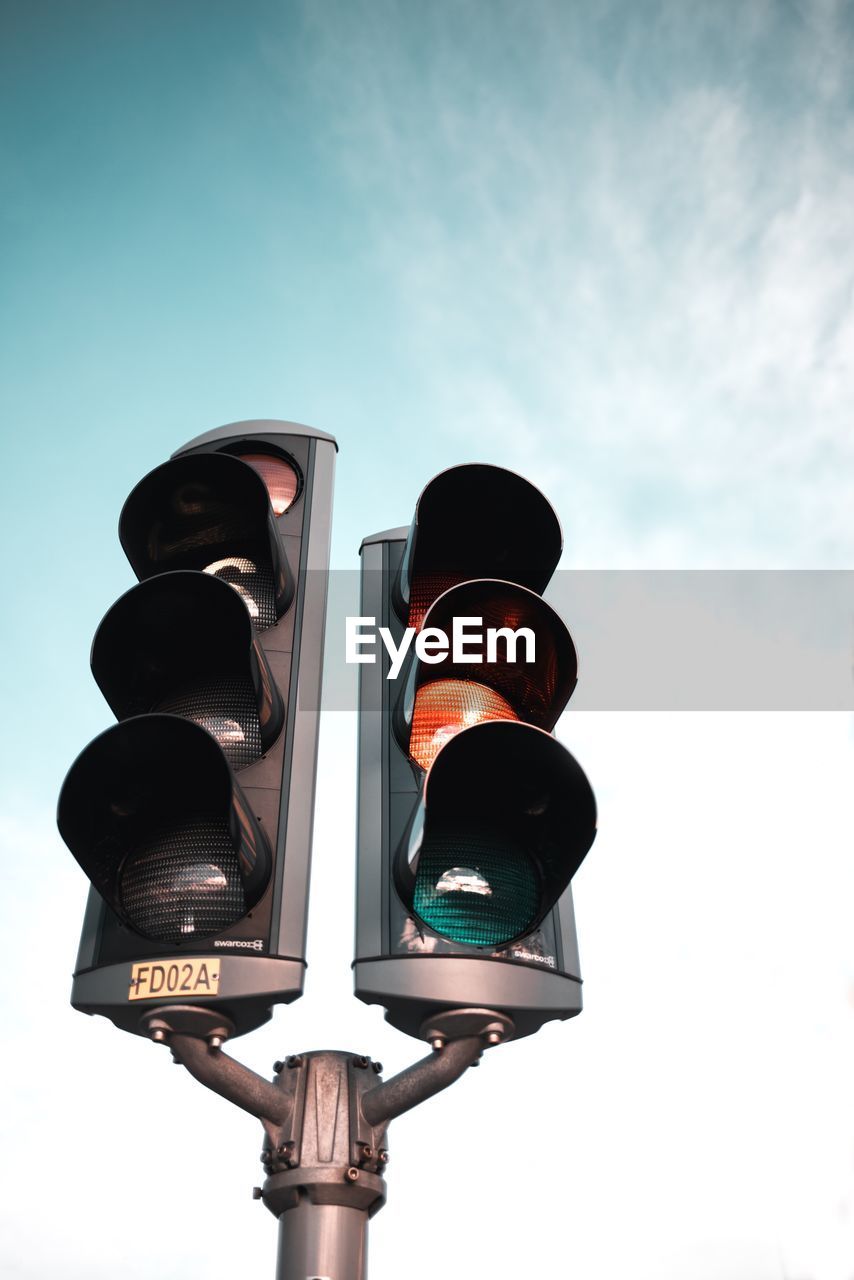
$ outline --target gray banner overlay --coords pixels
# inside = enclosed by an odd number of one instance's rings
[[[579,679],[569,707],[577,710],[796,711],[854,711],[854,571],[565,571],[556,572],[544,596],[567,624],[579,655]],[[322,709],[354,711],[357,706],[358,665],[345,662],[346,616],[359,617],[360,574],[349,571],[330,571]],[[388,662],[380,640],[362,651]]]

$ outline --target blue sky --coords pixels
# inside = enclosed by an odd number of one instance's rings
[[[851,557],[849,414],[852,354],[851,11],[845,6],[595,4],[471,5],[124,4],[4,4],[4,411],[8,437],[3,506],[19,538],[88,572],[53,574],[51,597],[62,613],[64,638],[82,657],[98,617],[127,580],[123,559],[104,522],[136,480],[184,440],[213,425],[248,417],[282,416],[334,430],[341,443],[334,563],[347,567],[366,528],[399,524],[425,478],[450,463],[478,458],[518,467],[547,490],[565,523],[566,563],[576,566],[846,567]],[[44,597],[41,573],[18,578],[13,642],[54,676],[61,656],[46,631],[34,638],[30,621]],[[20,699],[26,683],[14,677],[8,697]]]
[[[147,1046],[71,1013],[65,1002],[84,888],[52,825],[53,802],[69,762],[110,717],[87,671],[88,648],[99,618],[132,580],[114,531],[123,499],[139,478],[194,434],[236,419],[272,416],[307,422],[339,438],[333,563],[351,569],[363,534],[406,522],[423,482],[456,461],[488,461],[518,469],[542,486],[560,514],[571,567],[850,568],[852,555],[851,477],[854,370],[854,11],[845,3],[547,3],[264,3],[3,1],[0,5],[3,235],[0,353],[5,450],[2,502],[10,542],[4,708],[16,729],[1,791],[10,894],[1,916],[16,961],[4,970],[2,1004],[28,1063],[43,1062],[57,1037],[71,1047],[81,1111],[98,1109],[91,1072],[146,1082],[137,1123],[146,1140],[168,1113],[171,1166],[152,1139],[140,1159],[146,1178],[206,1212],[211,1192],[180,1182],[200,1129],[224,1125],[240,1196],[254,1177],[252,1130],[178,1084]],[[543,1248],[560,1271],[721,1280],[851,1280],[854,1237],[850,904],[850,724],[845,716],[642,716],[578,716],[565,733],[610,817],[578,893],[588,1007],[582,1018],[489,1061],[489,1080],[446,1102],[447,1124],[468,1125],[468,1178],[488,1176],[494,1111],[504,1072],[579,1081],[566,1113],[574,1239],[558,1230],[560,1198],[521,1199],[523,1217],[544,1204]],[[396,1066],[416,1050],[347,997],[350,900],[342,903],[343,944],[329,947],[315,906],[314,1015],[308,998],[235,1052],[255,1061],[348,1034]],[[352,780],[353,724],[338,715],[326,733],[315,895],[349,892],[352,838]],[[62,1222],[65,1275],[112,1275],[127,1225],[117,1187],[113,1234],[96,1249],[78,1202]],[[394,1242],[417,1228],[404,1214],[403,1169],[419,1162],[416,1139],[392,1166],[390,1206],[376,1225],[373,1280],[400,1272]],[[7,1133],[16,1183],[28,1174],[48,1068],[21,1069],[20,1105]],[[56,1270],[56,1256],[35,1231],[36,1209],[17,1204],[5,1273],[30,1279]],[[33,865],[49,887],[56,956],[34,941]],[[176,1207],[167,1224],[176,1276],[185,1249]],[[93,1119],[87,1177],[95,1178],[106,1131]],[[662,1229],[654,1205],[676,1198],[682,1226]],[[522,1256],[506,1241],[494,1275],[517,1275]],[[722,1020],[713,1045],[697,1003],[700,990]],[[655,1056],[684,1060],[684,1082],[664,1081]],[[679,1196],[685,1161],[706,1208]],[[652,993],[640,1002],[627,973],[655,974]],[[34,956],[26,1000],[16,975],[21,955]],[[607,1122],[613,1187],[595,1140]],[[234,1274],[233,1243],[206,1273]],[[532,1115],[533,1145],[557,1120]],[[255,1213],[246,1232],[274,1234]]]

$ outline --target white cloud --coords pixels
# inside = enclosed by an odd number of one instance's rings
[[[847,563],[852,546],[847,473],[854,458],[849,421],[854,375],[854,262],[851,121],[838,128],[844,68],[853,69],[830,5],[790,29],[772,6],[750,6],[735,22],[731,11],[663,5],[613,26],[611,63],[604,36],[591,48],[592,32],[614,14],[606,4],[571,18],[563,7],[541,4],[526,14],[504,9],[494,29],[475,6],[434,18],[421,59],[406,42],[395,5],[326,37],[332,63],[344,47],[355,73],[335,90],[345,104],[333,157],[346,168],[357,196],[374,207],[376,250],[397,289],[413,352],[430,390],[425,412],[441,437],[539,474],[559,508],[574,512],[570,531],[577,563],[821,566]],[[514,35],[528,60],[500,74]]]

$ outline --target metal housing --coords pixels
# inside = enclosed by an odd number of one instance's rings
[[[354,981],[357,998],[384,1006],[388,1022],[417,1038],[426,1019],[438,1013],[466,1007],[489,1007],[512,1018],[517,1036],[531,1034],[547,1021],[575,1016],[582,1008],[580,971],[571,887],[567,888],[532,936],[492,952],[450,941],[417,926],[404,907],[393,885],[392,860],[417,805],[421,777],[396,739],[391,723],[398,694],[394,682],[387,680],[388,656],[383,650],[377,662],[360,665],[359,728],[358,859]],[[362,584],[360,613],[391,629],[397,643],[405,627],[392,600],[410,530],[400,527],[371,536],[361,544]]]
[[[239,787],[273,852],[273,871],[267,890],[251,914],[214,939],[180,947],[150,941],[128,931],[96,890],[90,890],[72,988],[72,1005],[85,1012],[103,1014],[124,1029],[145,1034],[141,1019],[154,1000],[128,1000],[132,961],[186,955],[210,955],[219,966],[219,991],[209,1002],[229,1018],[240,1035],[268,1021],[275,1003],[291,1001],[302,994],[305,965],[305,945],[334,472],[336,444],[332,436],[300,424],[270,420],[254,420],[230,424],[192,439],[172,456],[183,459],[194,454],[230,454],[246,446],[281,454],[296,464],[303,483],[294,506],[276,520],[275,532],[288,580],[294,584],[294,601],[276,624],[255,637],[264,660],[286,702],[284,727],[263,757],[239,772]]]

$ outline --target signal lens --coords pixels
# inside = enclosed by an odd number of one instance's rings
[[[499,832],[484,835],[480,829],[469,832],[446,831],[433,835],[421,850],[416,875],[413,903],[414,913],[434,931],[456,942],[483,947],[498,947],[528,932],[536,917],[539,904],[539,879],[533,863],[523,851]]]
[[[173,827],[149,838],[129,856],[122,871],[120,890],[122,905],[128,921],[139,933],[154,940],[173,943],[212,935],[233,924],[246,913],[247,903],[237,855],[224,821],[215,819],[200,819]]]
[[[443,746],[459,732],[481,722],[499,720],[519,721],[519,717],[510,704],[495,690],[474,681],[446,679],[419,686],[415,698],[409,746],[409,755],[422,769],[427,770]]]
[[[462,579],[460,574],[421,574],[413,582],[411,586],[408,618],[407,625],[419,631],[427,611],[436,599],[447,590],[459,583]]]
[[[257,700],[250,680],[236,677],[232,679],[203,681],[162,698],[151,710],[182,716],[198,724],[216,739],[233,769],[239,771],[261,757],[263,751]]]
[[[277,517],[284,514],[294,502],[299,488],[299,477],[294,467],[281,458],[270,454],[256,453],[239,454],[241,460],[249,464],[262,478],[267,488],[274,513]]]
[[[204,572],[227,582],[244,600],[256,632],[261,632],[274,625],[277,619],[275,586],[272,568],[257,564],[245,556],[230,556],[211,563],[204,567]]]

